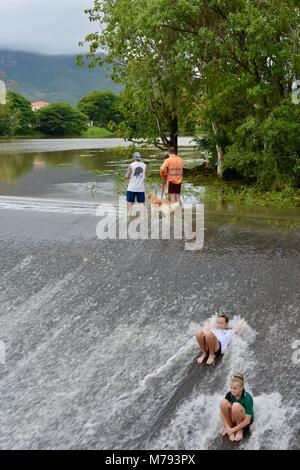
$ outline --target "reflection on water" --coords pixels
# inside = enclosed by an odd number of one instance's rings
[[[108,151],[100,150],[81,150],[66,151],[0,154],[0,195],[13,196],[70,199],[89,202],[117,202],[119,194],[125,194],[127,186],[126,172],[131,159],[123,158]],[[159,174],[159,168],[165,156],[154,155],[145,160],[148,165],[148,174]],[[146,184],[147,190],[160,190],[160,184],[151,182]]]
[[[33,153],[17,154],[0,154],[0,195],[49,198],[62,198],[88,201],[92,199],[100,202],[104,200],[110,201],[118,196],[113,192],[115,175],[124,174],[129,160],[121,162],[120,158],[103,151],[93,152],[74,151]]]
[[[0,203],[6,207],[13,205],[11,199],[8,204],[4,197],[30,197],[35,198],[34,207],[39,205],[36,200],[40,198],[41,202],[46,199],[62,200],[85,203],[104,203],[117,204],[119,195],[125,194],[127,187],[127,181],[125,176],[130,160],[113,154],[108,150],[98,148],[61,151],[45,151],[47,142],[43,140],[41,151],[21,153],[4,152],[5,144],[0,143]],[[300,210],[273,209],[252,207],[247,208],[229,203],[216,202],[218,203],[206,203],[206,216],[214,219],[218,216],[228,223],[240,224],[241,222],[249,224],[260,223],[287,228],[300,228]],[[185,181],[182,196],[184,202],[204,201],[205,187],[196,187],[191,183]],[[154,152],[144,160],[148,166],[147,171],[148,175],[158,175],[160,166],[164,158],[163,154]],[[182,153],[185,159],[186,166],[198,165],[201,158],[200,153],[189,150]],[[158,178],[157,182],[146,180],[146,191],[154,191],[160,196],[161,190],[161,184]]]
[[[0,181],[12,181],[25,174],[32,170],[33,164],[33,157],[29,155],[26,157],[20,154],[12,154],[8,156],[4,155],[0,155]]]

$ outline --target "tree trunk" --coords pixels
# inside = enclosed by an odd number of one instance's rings
[[[217,158],[218,156],[217,167],[217,176],[222,177],[223,173],[223,163],[224,151],[222,147],[218,144],[216,144]],[[212,122],[212,126],[215,137],[218,137],[218,128],[216,124]]]
[[[222,177],[223,173],[223,162],[224,152],[222,148],[218,145],[216,145],[217,153],[218,157],[217,170],[217,176]]]
[[[175,152],[177,155],[178,147],[178,116],[175,116],[170,122],[170,146],[175,148]]]

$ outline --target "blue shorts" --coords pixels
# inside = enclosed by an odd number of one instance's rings
[[[127,202],[134,203],[136,199],[138,203],[145,203],[145,192],[137,192],[127,191]]]

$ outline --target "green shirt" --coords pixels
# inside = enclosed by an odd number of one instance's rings
[[[235,402],[240,404],[244,407],[246,415],[250,415],[251,417],[251,421],[250,425],[252,423],[254,419],[253,402],[252,396],[247,392],[244,390],[241,397],[238,399],[229,392],[226,394],[225,399],[231,403],[231,404],[235,403]]]

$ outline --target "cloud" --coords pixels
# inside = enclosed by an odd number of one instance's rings
[[[91,32],[95,32],[100,27],[95,23],[90,23],[84,10],[93,6],[93,0],[16,0],[0,1],[0,49],[6,49],[36,52],[47,54],[80,53],[85,49],[78,47],[78,42],[84,39],[85,36]]]

